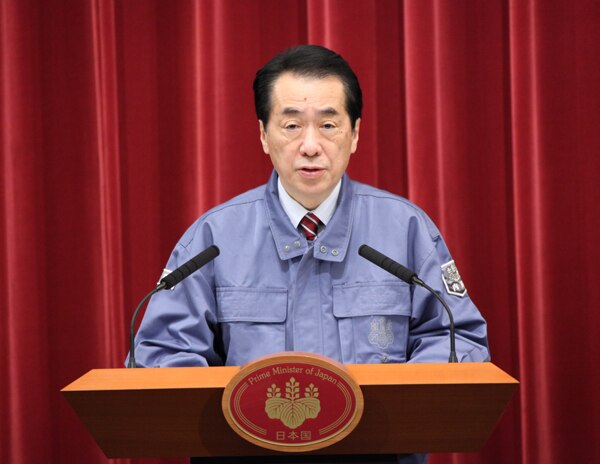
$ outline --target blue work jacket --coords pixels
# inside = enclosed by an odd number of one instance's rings
[[[359,246],[366,243],[416,272],[419,277],[444,296],[453,312],[456,326],[456,349],[459,361],[484,361],[489,359],[485,321],[458,280],[444,282],[444,268],[453,260],[437,228],[422,210],[406,199],[344,177],[335,214],[312,244],[292,225],[278,199],[277,176],[274,172],[269,182],[208,211],[185,232],[168,260],[167,269],[173,270],[213,243],[219,247],[221,255],[172,289],[153,295],[136,337],[136,359],[139,367],[240,365],[265,354],[291,350],[320,353],[344,363],[448,362],[449,353],[449,319],[442,306],[425,289],[408,285],[358,255]],[[448,282],[463,291],[449,293]]]

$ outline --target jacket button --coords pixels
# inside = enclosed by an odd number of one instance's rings
[[[301,242],[299,241],[295,241],[294,243],[294,247],[296,248],[300,248],[301,244]]]
[[[324,254],[327,253],[327,247],[323,245],[321,246],[320,247],[320,252]]]
[[[339,251],[337,249],[333,249],[331,253],[333,256],[337,256],[339,255]]]
[[[291,248],[289,245],[285,245],[284,248],[285,251],[288,252],[292,249]]]

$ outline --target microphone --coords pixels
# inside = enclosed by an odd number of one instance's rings
[[[407,283],[411,285],[419,285],[427,290],[440,302],[447,312],[449,319],[450,341],[450,351],[449,362],[454,363],[458,362],[455,347],[455,331],[453,315],[449,307],[442,297],[434,290],[418,277],[416,273],[367,245],[364,244],[359,247],[358,254],[373,263]]]
[[[182,281],[194,272],[210,262],[220,254],[219,248],[215,245],[211,245],[200,253],[160,280],[156,288],[145,296],[138,305],[132,317],[130,328],[130,347],[128,368],[136,368],[135,358],[134,335],[136,318],[142,306],[151,296],[160,291],[166,289],[170,289]]]
[[[160,280],[157,290],[170,289],[186,278],[191,274],[218,256],[220,252],[219,248],[215,245],[211,245],[193,258],[188,261]]]

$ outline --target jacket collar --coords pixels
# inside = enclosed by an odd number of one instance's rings
[[[354,209],[354,202],[352,182],[345,173],[343,177],[341,189],[336,210],[327,226],[310,245],[298,229],[294,228],[279,201],[277,183],[278,175],[274,170],[265,189],[265,205],[267,219],[280,259],[285,260],[304,255],[310,247],[314,257],[326,261],[339,262],[343,261],[346,255],[351,233]]]

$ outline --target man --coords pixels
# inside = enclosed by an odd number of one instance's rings
[[[424,290],[405,284],[358,255],[359,246],[366,243],[407,266],[445,296],[455,315],[458,361],[484,361],[489,359],[485,322],[469,298],[438,229],[420,209],[403,198],[350,180],[344,172],[359,141],[362,94],[355,74],[341,56],[320,46],[302,46],[283,51],[258,71],[254,84],[255,102],[263,151],[270,156],[275,169],[268,183],[243,194],[207,212],[183,235],[166,265],[171,271],[213,243],[221,250],[219,257],[170,291],[158,293],[152,299],[136,338],[136,356],[139,366],[189,366],[240,365],[265,354],[290,350],[321,353],[344,363],[447,362],[449,353],[448,318],[440,304]],[[418,463],[423,457],[404,457]]]

